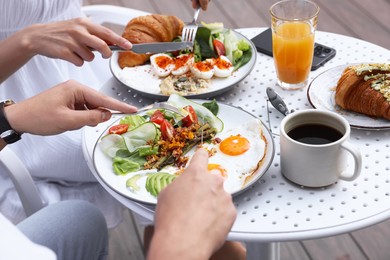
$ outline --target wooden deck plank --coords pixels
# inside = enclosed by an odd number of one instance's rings
[[[368,257],[368,259],[390,259],[389,240],[390,220],[378,224],[352,233],[351,234],[352,236]]]
[[[367,260],[366,256],[363,253],[360,248],[351,237],[348,233],[343,235],[335,236],[326,238],[311,240],[303,241],[304,246],[310,256],[312,260],[335,259],[344,259],[363,260]]]

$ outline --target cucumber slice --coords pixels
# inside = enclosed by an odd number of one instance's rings
[[[158,135],[158,130],[154,123],[150,122],[148,122],[141,125],[134,129],[123,134],[122,134],[125,144],[127,148],[131,153],[135,151],[138,147],[146,145],[147,143],[151,141],[154,143]]]
[[[197,115],[199,120],[203,120],[208,123],[214,128],[215,128],[217,132],[221,132],[223,130],[224,124],[221,119],[216,116],[209,110],[200,104],[187,99],[177,94],[171,94],[167,102],[177,107],[182,108],[188,105],[191,105],[194,109]]]
[[[117,151],[122,149],[126,149],[126,146],[123,139],[121,135],[115,134],[109,134],[103,137],[102,137],[101,141],[99,144],[100,147],[104,154],[105,154],[112,158],[116,156]]]

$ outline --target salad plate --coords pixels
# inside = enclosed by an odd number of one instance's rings
[[[109,128],[119,123],[119,118],[103,129],[102,134],[95,144],[92,156],[93,165],[97,173],[104,182],[114,191],[129,199],[142,203],[153,205],[157,204],[157,198],[146,190],[146,178],[144,175],[156,173],[156,170],[144,170],[128,173],[125,175],[116,175],[113,169],[113,160],[101,149],[100,142],[108,133]],[[273,138],[268,128],[258,118],[242,109],[229,105],[218,103],[219,108],[218,117],[223,123],[222,135],[225,131],[225,136],[229,136],[229,129],[237,129],[237,126],[245,125],[246,122],[257,121],[262,130],[262,135],[264,154],[260,161],[256,161],[256,166],[254,171],[244,182],[233,186],[236,188],[231,188],[229,181],[226,187],[226,180],[224,188],[234,196],[241,193],[253,185],[266,173],[272,162],[275,151]],[[230,169],[240,167],[239,164],[247,164],[247,159],[244,160],[223,154],[219,154],[218,162],[221,166],[226,168],[231,173]],[[129,179],[137,175],[142,176],[137,185],[142,189],[135,191],[127,186]],[[218,155],[213,155],[209,160],[209,165],[213,163],[212,158]],[[192,100],[198,103],[206,102],[206,100]],[[188,154],[193,153],[196,148],[193,148]],[[238,179],[240,174],[236,173]],[[165,169],[161,169],[162,173]],[[206,145],[213,145],[211,143]]]
[[[339,114],[345,118],[349,122],[351,127],[360,129],[375,130],[381,130],[390,129],[390,121],[384,119],[378,118],[370,117],[366,115],[350,111],[345,110],[336,104],[335,99],[336,86],[339,78],[341,77],[342,73],[346,67],[353,64],[349,64],[347,65],[343,65],[337,66],[326,71],[320,74],[315,78],[313,79],[308,88],[307,93],[308,99],[310,103],[314,108],[322,110],[328,110]]]
[[[162,94],[160,90],[160,85],[163,79],[159,77],[153,72],[150,64],[146,64],[138,66],[121,69],[118,63],[118,52],[114,52],[110,60],[110,68],[113,75],[117,80],[132,90],[141,94],[149,98],[160,100],[167,100],[169,96]],[[249,44],[252,52],[251,59],[243,66],[234,71],[232,75],[226,78],[218,78],[214,77],[211,79],[211,83],[208,89],[204,92],[195,94],[185,95],[188,98],[208,98],[213,97],[227,91],[246,77],[251,72],[255,65],[256,61],[256,49],[251,40],[250,40],[243,35],[233,30],[233,32],[238,39],[245,39]]]

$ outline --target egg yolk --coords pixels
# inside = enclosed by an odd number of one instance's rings
[[[219,58],[216,59],[215,64],[218,68],[222,70],[226,70],[230,68],[231,66],[232,68],[232,64],[229,62],[219,57]]]
[[[220,149],[223,153],[228,155],[235,156],[240,155],[246,152],[250,147],[250,143],[246,138],[241,136],[242,135],[235,135],[227,138],[223,140],[220,144]]]
[[[173,62],[172,58],[164,56],[159,56],[155,58],[156,65],[161,68],[164,69],[169,65],[172,64],[174,64],[174,60]]]
[[[199,61],[201,62],[197,62],[193,64],[194,67],[200,71],[203,72],[209,71],[213,69],[213,64],[211,62],[205,61]]]
[[[208,164],[208,171],[211,173],[216,174],[220,174],[222,177],[227,178],[228,175],[226,169],[220,165],[218,164]]]

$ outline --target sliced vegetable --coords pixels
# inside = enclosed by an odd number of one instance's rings
[[[154,123],[150,122],[147,122],[127,132],[122,135],[124,139],[126,146],[130,153],[132,153],[138,148],[141,146],[148,144],[155,143],[156,140],[158,135],[158,131]]]
[[[156,110],[151,116],[150,121],[154,123],[159,125],[163,122],[164,118],[164,114],[159,110]]]
[[[175,106],[180,107],[184,107],[190,105],[191,105],[195,111],[198,117],[198,120],[202,120],[202,122],[206,122],[210,124],[211,127],[215,128],[217,132],[219,132],[223,130],[224,125],[221,119],[220,119],[216,116],[209,110],[200,104],[197,103],[187,99],[183,97],[178,94],[171,94],[167,102]]]
[[[122,149],[127,149],[122,136],[117,134],[110,134],[105,136],[104,136],[99,144],[100,147],[104,154],[105,154],[112,158],[115,157],[117,152]]]
[[[160,192],[167,186],[174,181],[177,177],[176,175],[168,174],[170,173],[160,172],[156,172],[158,173],[149,174],[147,178],[145,187],[148,192],[152,195],[156,197],[157,197]]]
[[[128,131],[129,125],[127,124],[117,124],[119,125],[115,125],[109,128],[109,134],[117,134],[119,135],[124,133]]]
[[[172,125],[168,120],[164,119],[164,120],[161,124],[161,135],[164,141],[165,140],[171,140],[173,138],[174,130],[173,126]]]
[[[139,191],[140,190],[140,186],[137,183],[137,181],[143,176],[140,174],[136,174],[130,178],[126,181],[126,187],[131,189],[135,191]]]
[[[182,119],[182,126],[187,127],[193,124],[198,122],[198,118],[196,113],[194,109],[191,105],[189,105],[185,107],[184,106],[184,110],[188,112],[188,115]]]
[[[215,39],[213,41],[213,45],[215,53],[219,56],[227,54],[226,53],[225,47],[223,43],[223,42],[219,41],[221,40]]]

